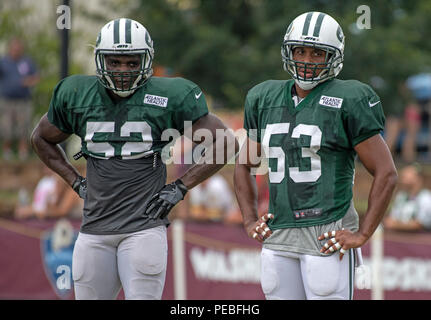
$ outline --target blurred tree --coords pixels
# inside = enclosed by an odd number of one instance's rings
[[[358,0],[332,1],[328,0],[290,1],[266,0],[235,0],[229,1],[205,0],[141,0],[136,11],[130,13],[132,17],[142,22],[149,30],[154,40],[156,53],[155,63],[171,67],[179,74],[196,82],[222,106],[229,108],[241,108],[247,91],[254,85],[266,79],[283,79],[289,77],[282,69],[280,48],[284,33],[289,23],[299,14],[309,11],[323,11],[333,16],[341,25],[346,36],[345,63],[340,78],[349,79],[353,78],[371,84],[382,97],[383,104],[389,113],[398,104],[402,105],[397,94],[398,84],[402,82],[410,75],[426,68],[431,43],[425,40],[431,29],[431,22],[428,18],[431,12],[431,3],[426,0],[420,0],[413,2],[406,0],[391,0],[373,1],[369,5],[371,12],[371,29],[359,30],[355,24],[360,15],[356,11],[358,6],[366,3]]]
[[[355,24],[358,18],[357,7],[367,2],[360,0],[333,1],[329,0],[293,0],[289,1],[269,0],[232,0],[228,1],[206,0],[130,0],[103,1],[103,10],[88,10],[84,0],[76,0],[73,4],[72,17],[83,17],[102,25],[109,20],[124,14],[139,21],[148,28],[153,38],[156,52],[154,64],[165,66],[200,85],[207,95],[211,95],[215,107],[242,108],[246,92],[254,85],[267,79],[288,79],[288,75],[282,68],[280,48],[285,31],[292,20],[301,13],[309,11],[323,11],[334,17],[341,25],[346,36],[345,63],[339,78],[356,79],[370,84],[381,94],[385,111],[389,114],[398,108],[402,108],[402,103],[397,92],[399,83],[403,82],[409,75],[422,71],[429,71],[429,62],[431,23],[431,2],[427,0],[385,0],[368,2],[371,12],[371,29],[359,30]],[[36,89],[35,97],[39,113],[46,112],[52,90],[58,80],[59,54],[59,40],[55,24],[55,3],[50,4],[48,20],[40,19],[32,8],[20,6],[20,1],[0,1],[0,45],[11,35],[21,35],[28,45],[29,53],[34,57],[42,73],[42,81]],[[96,37],[94,29],[77,29],[72,22],[72,51],[83,48]],[[89,66],[81,67],[77,61],[71,61],[71,74],[86,70],[90,73],[95,72]],[[92,53],[88,50],[88,60],[92,62]],[[33,23],[27,20],[33,15]]]

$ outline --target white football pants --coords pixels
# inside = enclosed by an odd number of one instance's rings
[[[316,299],[328,300],[341,299],[348,300],[353,298],[354,273],[355,267],[354,250],[348,250],[341,261],[339,259],[339,253],[337,252],[329,256],[318,256],[282,251],[271,250],[263,248],[261,254],[261,283],[263,292],[268,300],[276,299],[291,300],[318,300]]]
[[[98,235],[79,233],[73,252],[72,273],[74,282],[75,296],[76,300],[87,299],[116,299],[122,286],[126,299],[161,299],[164,287],[167,264],[167,234],[165,225],[127,234],[105,235]]]

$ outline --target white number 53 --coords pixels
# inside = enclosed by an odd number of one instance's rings
[[[310,147],[303,147],[301,156],[304,158],[310,158],[311,164],[311,170],[307,171],[300,171],[298,166],[289,168],[289,175],[293,181],[297,183],[304,182],[314,182],[318,180],[321,175],[321,162],[320,157],[317,153],[321,145],[322,133],[318,126],[312,125],[298,124],[293,130],[291,136],[293,138],[300,138],[301,135],[311,136]],[[278,123],[274,124],[267,124],[262,142],[265,153],[268,158],[277,158],[277,170],[274,171],[269,167],[269,179],[271,183],[281,183],[285,177],[285,161],[286,157],[282,148],[275,146],[269,147],[270,141],[272,135],[279,134],[289,134],[290,123]]]

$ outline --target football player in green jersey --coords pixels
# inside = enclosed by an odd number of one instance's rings
[[[153,43],[147,30],[139,23],[130,19],[121,18],[109,22],[102,28],[96,41],[95,56],[97,76],[76,75],[65,78],[55,88],[48,113],[44,115],[33,132],[31,139],[33,147],[43,162],[62,177],[84,200],[83,220],[73,255],[73,276],[76,299],[115,299],[122,286],[126,299],[160,299],[164,286],[167,262],[167,244],[166,229],[169,224],[168,214],[174,205],[183,199],[187,191],[221,169],[229,158],[234,156],[237,144],[235,139],[218,117],[209,113],[202,90],[194,83],[182,78],[161,78],[152,76],[152,63],[154,56]],[[185,134],[192,138],[196,130],[207,131],[212,139],[201,139],[197,142],[216,157],[216,161],[208,161],[194,165],[181,177],[172,183],[166,185],[166,167],[160,155],[169,146],[172,128],[178,132],[178,136]],[[87,159],[86,178],[82,177],[57,145],[68,138],[72,133],[81,137],[81,152]],[[226,156],[226,161],[219,161],[218,150]],[[225,130],[225,135],[216,135],[216,130]]]
[[[391,197],[397,180],[397,173],[390,153],[380,134],[384,127],[384,116],[379,98],[369,86],[354,80],[336,80],[343,64],[344,36],[341,27],[330,15],[318,12],[307,12],[294,19],[287,29],[282,46],[282,59],[285,69],[293,79],[284,81],[270,80],[257,85],[249,91],[246,98],[244,124],[248,137],[236,161],[234,178],[236,195],[242,212],[245,228],[249,236],[263,243],[261,285],[267,299],[351,299],[353,292],[354,255],[371,236],[382,219]],[[356,154],[374,178],[369,195],[367,211],[361,225],[352,202],[352,189]],[[258,165],[264,153],[268,160],[268,173],[270,196],[268,213],[259,215],[257,211],[257,195],[252,169]]]

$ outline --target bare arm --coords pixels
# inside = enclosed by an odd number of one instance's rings
[[[341,245],[343,250],[361,247],[372,236],[382,219],[387,209],[397,182],[397,172],[390,152],[383,138],[378,134],[356,145],[355,149],[361,161],[370,174],[373,176],[373,180],[370,192],[368,198],[368,207],[358,231],[353,233],[349,230],[337,230],[335,236],[335,243],[331,240],[327,241],[327,245],[332,246],[337,242]],[[330,248],[322,247],[321,252],[330,253]],[[326,237],[322,235],[317,239],[322,240]],[[340,260],[344,255],[340,253]]]
[[[387,209],[397,182],[397,172],[390,152],[386,144],[380,135],[376,135],[358,144],[355,148],[361,161],[368,171],[374,177],[368,199],[368,207],[364,218],[359,228],[358,233],[363,237],[364,242],[370,238],[380,223]]]
[[[146,214],[153,219],[163,218],[167,216],[174,205],[183,199],[188,189],[192,188],[211,176],[223,167],[230,158],[234,157],[238,148],[238,144],[236,139],[230,131],[224,131],[227,129],[219,118],[212,114],[208,114],[201,118],[193,125],[191,130],[186,129],[184,134],[190,138],[199,137],[199,145],[205,147],[205,151],[204,155],[198,163],[194,165],[178,180],[170,184],[166,185],[156,194],[152,198],[147,205]],[[224,134],[217,136],[217,130],[223,131]],[[191,140],[196,142],[196,138]]]
[[[234,135],[230,132],[219,118],[212,114],[208,114],[197,121],[192,128],[191,133],[194,138],[196,133],[200,133],[206,136],[206,138],[199,141],[207,150],[204,157],[202,159],[205,163],[199,163],[194,165],[180,178],[186,187],[190,189],[199,184],[220,170],[230,159],[234,157],[238,150],[238,143]],[[220,135],[221,130],[226,130],[224,136]],[[219,136],[217,136],[217,130],[219,130]]]
[[[31,143],[34,150],[42,161],[51,169],[64,179],[70,187],[79,175],[77,169],[72,166],[68,160],[64,152],[57,144],[58,144],[66,140],[69,136],[50,123],[45,113],[31,135]]]
[[[251,173],[251,168],[258,167],[261,161],[261,144],[248,138],[247,139],[240,151],[239,155],[236,160],[234,175],[234,185],[236,197],[238,202],[243,219],[244,228],[249,236],[256,239],[257,241],[262,242],[273,233],[267,227],[266,222],[270,217],[269,213],[265,215],[259,220],[258,207],[258,195],[256,182],[256,178]]]
[[[258,218],[258,197],[256,179],[251,173],[251,168],[253,167],[249,151],[252,145],[260,151],[260,144],[248,138],[247,139],[240,151],[240,153],[236,160],[234,175],[234,186],[237,199],[243,218],[244,225],[246,229],[255,223]],[[256,163],[260,164],[260,159],[257,159]]]

